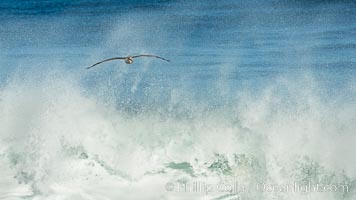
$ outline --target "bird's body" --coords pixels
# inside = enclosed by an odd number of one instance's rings
[[[125,58],[125,63],[128,64],[132,64],[133,62],[133,58],[132,57],[129,57]]]
[[[158,58],[162,60],[164,60],[168,62],[170,62],[170,60],[163,58],[159,56],[153,55],[138,55],[134,56],[119,57],[115,57],[107,59],[101,61],[96,63],[89,67],[86,68],[89,69],[93,67],[102,63],[114,60],[125,60],[123,61],[127,64],[132,64],[134,62],[134,58],[141,57],[151,57]]]

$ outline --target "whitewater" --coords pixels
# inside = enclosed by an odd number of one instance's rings
[[[356,195],[356,163],[355,159],[356,101],[355,38],[356,16],[352,1],[325,4],[319,3],[243,2],[226,0],[219,3],[197,1],[171,2],[122,2],[106,1],[102,4],[85,1],[51,4],[32,2],[23,5],[9,1],[0,3],[4,11],[0,16],[0,50],[0,199],[8,200],[23,199],[40,200],[44,199],[73,200],[144,199],[302,199],[329,200],[354,199]],[[144,58],[131,66],[120,62],[108,64],[89,70],[84,69],[97,61],[112,56],[126,56],[127,52],[138,54],[155,53],[171,59],[171,64]]]

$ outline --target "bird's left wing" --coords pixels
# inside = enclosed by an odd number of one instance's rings
[[[107,59],[106,59],[96,63],[86,68],[87,69],[89,69],[93,67],[102,63],[114,60],[122,59],[126,59],[126,57],[115,57]]]

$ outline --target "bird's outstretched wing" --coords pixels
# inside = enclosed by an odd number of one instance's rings
[[[105,62],[115,60],[122,59],[126,59],[126,57],[114,57],[112,58],[106,59],[96,63],[91,66],[90,66],[85,69],[89,69],[95,66]]]
[[[149,55],[145,54],[147,55],[140,55],[132,56],[132,58],[143,57],[153,57],[158,58],[164,60],[168,62],[170,62],[170,60],[164,58],[159,56],[153,55]]]

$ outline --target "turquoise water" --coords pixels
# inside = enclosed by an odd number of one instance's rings
[[[356,59],[356,5],[354,1],[175,1],[96,1],[92,0],[70,1],[0,1],[0,199],[240,199],[355,199],[356,169],[354,154],[356,114]],[[106,58],[137,54],[156,54],[172,60],[168,63],[154,58],[139,58],[131,66],[119,61],[109,62],[88,70],[84,68]],[[316,191],[286,190],[284,186],[301,186],[312,185],[337,186],[337,191]]]

